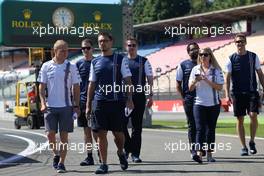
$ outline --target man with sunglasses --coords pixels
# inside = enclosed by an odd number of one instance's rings
[[[257,153],[254,140],[257,131],[258,123],[257,116],[259,112],[260,100],[259,94],[257,90],[257,86],[256,71],[262,87],[264,87],[264,78],[263,73],[260,66],[260,62],[258,56],[254,53],[246,50],[246,36],[243,34],[237,34],[234,41],[237,48],[237,52],[233,54],[229,57],[228,62],[226,66],[226,84],[225,88],[226,98],[229,104],[233,102],[234,114],[237,118],[237,130],[242,146],[241,152],[241,156],[248,156],[248,149],[246,143],[245,136],[244,121],[244,117],[247,113],[250,118],[250,137],[249,146],[251,155]],[[230,93],[230,79],[232,79],[232,96]]]
[[[187,46],[187,52],[190,58],[186,60],[185,60],[178,65],[176,72],[176,88],[181,97],[182,97],[184,109],[186,115],[188,127],[188,135],[189,143],[191,146],[190,151],[193,159],[195,160],[199,159],[197,155],[195,150],[194,145],[196,141],[196,129],[194,117],[193,112],[194,98],[196,94],[195,93],[195,89],[194,91],[190,91],[188,86],[189,82],[190,73],[191,73],[193,67],[197,65],[197,61],[199,49],[199,45],[197,43],[193,42],[194,43],[189,43]]]
[[[123,130],[123,123],[125,112],[125,107],[132,109],[134,108],[131,90],[123,89],[122,84],[123,80],[126,87],[131,88],[131,73],[128,67],[128,60],[119,54],[113,53],[112,49],[113,43],[113,38],[111,34],[103,32],[98,35],[98,44],[101,51],[101,55],[92,60],[90,71],[88,91],[86,109],[86,116],[89,117],[92,110],[92,101],[94,98],[94,104],[93,109],[94,115],[92,118],[92,130],[96,132],[99,146],[100,156],[102,162],[98,169],[95,172],[95,174],[104,174],[108,173],[107,156],[107,149],[108,145],[107,134],[110,130],[114,136],[114,141],[117,147],[117,153],[120,163],[121,169],[125,171],[128,167],[128,163],[124,151],[124,142],[125,140]],[[124,94],[126,90],[128,99],[125,99]]]
[[[132,83],[134,87],[133,96],[133,102],[135,107],[129,116],[129,117],[125,118],[124,125],[125,125],[124,129],[125,137],[125,146],[126,156],[128,159],[129,153],[131,153],[132,162],[139,163],[143,161],[139,158],[140,154],[142,139],[141,134],[142,136],[142,122],[146,104],[146,93],[148,97],[147,107],[151,107],[153,103],[152,97],[153,95],[152,91],[153,83],[153,77],[152,68],[148,60],[141,56],[137,55],[137,40],[131,37],[126,40],[126,45],[127,55],[129,62],[129,68],[132,74]],[[131,117],[132,127],[132,133],[131,138],[127,127],[129,120]],[[148,84],[146,86],[146,79]]]
[[[87,97],[87,92],[89,81],[89,77],[91,62],[93,58],[92,52],[93,50],[92,45],[92,41],[89,39],[84,39],[81,43],[81,49],[84,57],[77,62],[76,65],[79,71],[81,79],[82,80],[80,84],[80,114],[77,120],[78,127],[83,127],[84,131],[84,140],[87,151],[87,157],[79,164],[82,166],[94,165],[94,160],[92,155],[93,141],[92,134],[90,126],[88,126],[88,121],[85,114],[86,105]],[[96,138],[95,133],[93,133],[95,141],[96,141]]]

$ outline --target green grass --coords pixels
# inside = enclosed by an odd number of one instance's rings
[[[182,120],[184,119],[180,120],[169,121],[159,120],[153,120],[152,123],[152,128],[159,129],[171,129],[187,131],[186,120]],[[221,116],[217,123],[216,133],[223,134],[237,134],[236,131],[236,119],[234,118],[221,119]],[[260,116],[258,119],[259,123],[259,125],[256,136],[259,137],[264,137],[264,118]],[[249,137],[249,119],[247,118],[245,118],[245,122],[244,123],[247,137],[248,135]]]

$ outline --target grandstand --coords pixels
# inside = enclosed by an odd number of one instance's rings
[[[242,32],[248,34],[247,44],[246,48],[251,51],[257,53],[261,60],[264,60],[264,55],[263,48],[260,42],[264,40],[264,31],[263,33],[264,25],[264,3],[256,3],[256,4],[245,6],[205,13],[157,21],[143,24],[135,25],[134,29],[141,42],[145,35],[150,35],[154,32],[155,38],[159,38],[157,35],[164,34],[164,27],[183,25],[204,26],[222,26],[232,26],[232,34],[226,35],[220,35],[216,37],[203,36],[203,38],[193,39],[194,37],[189,35],[185,36],[178,36],[174,43],[169,44],[163,48],[158,46],[162,44],[148,45],[148,49],[147,52],[141,52],[141,47],[139,53],[147,57],[152,65],[155,77],[154,86],[154,90],[156,93],[155,99],[164,100],[173,100],[177,99],[175,78],[177,65],[183,60],[188,58],[186,49],[186,45],[191,42],[197,42],[201,48],[210,47],[214,52],[219,63],[223,68],[229,55],[236,51],[236,49],[233,43],[233,38],[235,33]],[[157,67],[161,72],[156,72]]]
[[[260,61],[264,62],[264,53],[263,51],[264,49],[262,45],[264,40],[264,31],[259,31],[247,37],[247,44],[246,46],[247,50],[254,52],[259,56]],[[236,48],[233,42],[231,45],[228,45],[220,49],[215,51],[214,53],[220,65],[224,69],[223,67],[226,63],[229,56],[236,51]]]

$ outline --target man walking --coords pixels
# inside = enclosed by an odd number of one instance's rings
[[[81,43],[81,49],[84,57],[76,63],[76,65],[79,71],[81,79],[80,88],[80,114],[77,120],[78,126],[79,127],[83,127],[84,133],[84,140],[87,151],[87,157],[79,164],[82,166],[94,165],[94,160],[92,155],[93,141],[92,133],[91,128],[88,124],[85,113],[87,97],[87,93],[89,81],[89,77],[91,62],[93,58],[92,52],[93,53],[92,41],[89,39],[84,39]],[[94,133],[95,140],[96,142],[96,137]]]
[[[134,38],[129,38],[126,42],[126,49],[128,53],[127,58],[128,56],[129,62],[129,68],[132,74],[132,83],[134,87],[133,96],[133,102],[135,107],[130,115],[132,124],[132,133],[130,138],[127,126],[129,121],[129,117],[125,118],[125,124],[124,128],[125,138],[125,149],[127,157],[129,156],[129,153],[131,153],[132,162],[139,163],[143,161],[139,158],[140,154],[142,140],[141,136],[142,132],[142,122],[146,104],[146,93],[148,97],[147,107],[151,107],[153,103],[152,97],[153,95],[152,89],[153,85],[153,77],[152,68],[148,60],[141,56],[137,55],[137,40]],[[148,84],[146,86],[146,79]]]
[[[190,57],[190,59],[185,60],[178,65],[176,72],[176,88],[178,92],[181,96],[183,101],[183,104],[187,120],[188,128],[188,135],[189,143],[191,148],[190,151],[193,159],[196,160],[198,159],[194,146],[194,145],[196,141],[196,129],[194,117],[193,112],[194,99],[195,95],[195,89],[194,91],[190,91],[188,86],[189,82],[190,73],[191,73],[193,67],[197,65],[197,61],[199,49],[199,47],[197,43],[189,43],[187,46],[187,52]]]
[[[92,101],[94,98],[94,115],[92,118],[92,127],[93,131],[97,132],[99,147],[100,155],[102,163],[99,167],[95,172],[95,174],[103,174],[108,173],[107,156],[107,149],[108,145],[107,136],[108,131],[112,131],[114,138],[115,143],[117,147],[117,154],[119,158],[122,170],[126,170],[128,167],[128,163],[125,155],[123,150],[124,148],[124,141],[123,124],[124,112],[125,106],[130,109],[134,108],[131,91],[128,92],[128,97],[125,104],[125,100],[123,96],[122,79],[125,83],[130,89],[131,83],[131,73],[128,67],[127,59],[123,58],[121,55],[113,53],[112,49],[113,41],[112,36],[108,33],[102,33],[98,34],[98,44],[102,55],[92,60],[90,73],[87,102],[86,111],[88,119],[92,111],[91,110]]]
[[[53,151],[54,157],[53,162],[53,166],[57,171],[59,173],[63,173],[67,171],[64,165],[65,158],[67,153],[68,135],[69,132],[73,132],[73,120],[72,116],[75,111],[79,115],[79,105],[80,87],[79,89],[80,78],[79,73],[75,65],[71,64],[67,59],[68,55],[68,45],[65,41],[61,40],[57,40],[54,45],[54,50],[55,56],[49,61],[44,63],[41,68],[38,79],[39,85],[40,98],[41,102],[41,111],[46,113],[44,115],[45,128],[47,133],[47,137],[50,145]],[[60,141],[59,152],[57,149],[56,138],[55,136],[58,131],[60,132]],[[45,90],[47,87],[48,93],[47,101],[46,103]],[[71,93],[73,97],[73,102],[71,102]]]
[[[256,154],[257,152],[254,141],[258,125],[257,115],[259,112],[260,98],[257,89],[256,71],[262,87],[264,87],[264,78],[263,73],[260,66],[260,62],[258,56],[254,53],[246,50],[245,46],[247,42],[245,34],[236,34],[234,41],[237,48],[237,52],[231,55],[226,66],[226,84],[225,89],[226,97],[229,103],[233,103],[234,114],[237,118],[237,130],[242,146],[241,152],[241,156],[245,156],[248,155],[248,149],[246,145],[244,123],[244,116],[248,113],[250,120],[250,137],[249,146],[251,154]],[[230,93],[230,79],[232,79],[232,96]]]

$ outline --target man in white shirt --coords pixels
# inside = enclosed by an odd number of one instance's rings
[[[53,166],[57,171],[58,173],[62,173],[66,172],[64,164],[67,152],[68,134],[69,132],[73,132],[73,114],[75,113],[79,114],[79,105],[80,89],[79,85],[80,81],[80,76],[78,71],[75,65],[70,63],[67,59],[68,55],[68,45],[65,41],[61,40],[57,40],[54,45],[54,50],[55,56],[49,61],[44,63],[41,68],[38,79],[41,104],[41,111],[46,113],[44,115],[45,128],[47,133],[47,137],[50,145],[53,151],[54,157],[53,162]],[[60,135],[60,144],[59,151],[57,151],[58,147],[56,147],[56,134],[59,129]],[[45,91],[46,87],[48,95],[46,100]],[[73,104],[71,101],[71,93],[73,97]]]

